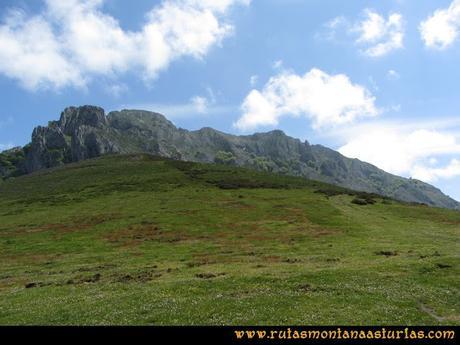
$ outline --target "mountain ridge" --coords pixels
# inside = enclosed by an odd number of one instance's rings
[[[0,175],[3,179],[107,154],[126,154],[143,152],[179,160],[239,166],[286,175],[299,176],[328,183],[355,190],[378,194],[407,202],[423,203],[431,206],[460,209],[460,203],[445,195],[437,188],[421,181],[405,178],[388,173],[368,163],[346,157],[335,151],[321,145],[312,145],[308,142],[287,136],[283,131],[277,130],[240,136],[229,134],[207,127],[192,131],[178,128],[162,114],[143,110],[130,110],[112,111],[106,115],[103,108],[88,105],[79,107],[68,107],[62,112],[59,120],[49,122],[47,126],[38,126],[33,130],[31,142],[23,147],[11,149],[0,153]]]

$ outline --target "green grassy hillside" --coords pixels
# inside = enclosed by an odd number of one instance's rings
[[[130,155],[98,158],[0,182],[0,324],[370,324],[460,324],[459,261],[460,212],[401,203],[375,196],[358,194],[320,183],[216,165],[197,164],[160,159],[145,155]]]

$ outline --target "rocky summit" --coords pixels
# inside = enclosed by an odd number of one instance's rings
[[[209,128],[192,131],[177,128],[161,114],[139,110],[125,110],[111,112],[106,116],[103,108],[93,106],[68,107],[62,112],[59,121],[52,121],[45,127],[40,126],[34,129],[31,142],[25,146],[11,149],[0,153],[0,176],[4,179],[108,154],[147,153],[178,160],[213,163],[245,167],[280,174],[298,176],[325,182],[355,190],[378,194],[403,201],[427,204],[427,205],[454,209],[460,209],[460,204],[429,184],[413,179],[408,179],[390,174],[372,165],[356,159],[350,159],[333,150],[320,145],[313,145],[288,136],[279,130],[244,136],[231,135]]]

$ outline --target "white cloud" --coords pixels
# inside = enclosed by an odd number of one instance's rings
[[[371,76],[369,76],[368,79],[369,83],[374,91],[378,92],[380,88],[379,87],[377,83],[373,77]]]
[[[135,109],[144,110],[161,113],[171,120],[182,118],[194,118],[201,116],[219,115],[221,114],[235,111],[234,107],[218,104],[218,98],[220,95],[220,91],[215,91],[209,86],[205,88],[205,93],[200,95],[193,95],[188,101],[181,103],[168,103],[170,104],[155,103],[125,104],[120,106],[119,109]]]
[[[429,164],[431,165],[435,165],[439,162],[438,161],[436,158],[432,157],[429,159]]]
[[[458,36],[460,28],[460,0],[454,0],[447,9],[439,9],[424,21],[421,22],[419,28],[422,38],[426,46],[430,48],[441,49],[445,49],[454,43]]]
[[[324,40],[322,39],[328,40],[335,41],[339,35],[344,33],[344,31],[348,31],[350,27],[350,22],[343,16],[338,16],[323,24],[323,30],[315,34],[315,38],[319,40]]]
[[[22,15],[17,17],[18,23],[0,26],[0,72],[10,78],[18,79],[25,88],[30,89],[34,89],[46,85],[51,85],[58,88],[71,84],[80,87],[84,85],[85,81],[78,68],[66,59],[49,23],[41,17],[22,18]]]
[[[216,102],[217,102],[215,94],[212,88],[207,86],[206,90],[207,96],[201,96],[197,95],[191,98],[190,101],[190,105],[195,109],[191,109],[191,113],[196,112],[199,114],[207,114],[210,112],[214,111],[219,107],[216,107]]]
[[[402,104],[397,104],[390,106],[385,109],[387,111],[396,112],[396,113],[401,111],[402,106],[400,105]]]
[[[252,87],[256,85],[259,77],[256,75],[252,75],[250,78],[250,84]]]
[[[209,102],[207,98],[200,96],[195,96],[191,98],[191,103],[194,107],[196,112],[203,114],[207,113],[209,105]]]
[[[451,132],[445,129],[430,127],[428,123],[405,125],[394,123],[392,124],[379,124],[358,126],[345,133],[346,144],[339,148],[339,152],[348,157],[355,158],[371,163],[384,170],[394,174],[417,178],[426,182],[431,182],[441,178],[453,177],[457,167],[456,159],[452,157],[460,155],[460,133]],[[451,157],[451,163],[447,167],[438,166],[441,157]]]
[[[40,14],[28,16],[18,10],[9,12],[0,28],[0,73],[17,80],[27,89],[52,88],[58,89],[66,86],[83,87],[95,76],[116,76],[129,70],[140,70],[147,80],[153,79],[173,61],[181,57],[188,56],[200,59],[206,55],[211,47],[219,45],[223,39],[233,32],[233,27],[224,21],[230,6],[237,4],[248,5],[250,0],[220,0],[216,1],[180,0],[166,0],[152,9],[147,16],[147,21],[141,30],[134,32],[123,30],[116,19],[102,11],[103,0],[46,0],[46,9]]]
[[[239,4],[249,6],[252,0],[182,0],[192,6],[203,9],[207,9],[221,13],[223,13],[228,10],[228,8],[235,4]]]
[[[371,10],[366,10],[365,13],[366,18],[362,21],[356,24],[352,30],[356,32],[359,35],[356,41],[357,44],[364,46],[363,51],[366,55],[373,57],[377,57],[385,55],[394,50],[403,48],[404,28],[402,15],[398,13],[391,13],[385,21],[385,18],[376,12]]]
[[[272,68],[276,70],[277,69],[281,69],[283,66],[283,60],[279,59],[281,60],[277,60],[273,62],[272,67]]]
[[[105,89],[106,93],[116,98],[118,98],[123,94],[127,92],[128,92],[128,87],[126,84],[120,83],[111,83],[107,85],[106,84]]]
[[[330,29],[334,30],[340,28],[342,25],[347,24],[347,19],[343,16],[337,16],[325,24],[324,26]]]
[[[436,181],[440,179],[447,179],[456,177],[460,175],[460,160],[456,159],[452,159],[448,165],[443,167],[438,168],[434,168],[421,165],[416,165],[413,169],[412,176],[417,179],[428,182]]]
[[[240,130],[249,130],[261,126],[276,126],[281,116],[304,116],[312,120],[315,128],[338,125],[352,122],[359,117],[377,116],[378,111],[374,103],[375,99],[369,91],[362,86],[352,83],[345,74],[330,75],[316,68],[303,75],[299,75],[289,72],[283,72],[271,78],[261,91],[253,89],[247,96],[242,105],[243,116],[233,125]]]
[[[400,75],[397,71],[390,69],[387,73],[387,79],[392,80],[392,81],[400,79]]]
[[[353,37],[356,45],[360,47],[360,51],[364,54],[371,57],[378,57],[383,56],[393,51],[404,47],[404,27],[403,16],[399,13],[390,13],[387,18],[373,10],[367,9],[364,12],[363,19],[354,23],[342,16],[336,17],[324,25],[327,32],[319,36],[329,40],[335,40],[337,36],[345,34]]]
[[[195,118],[198,116],[204,116],[219,115],[236,111],[233,107],[217,105],[208,98],[200,96],[193,96],[189,102],[183,103],[171,104],[151,103],[135,104],[123,105],[118,108],[123,109],[137,109],[150,111],[160,113],[164,115],[171,120],[189,118]]]

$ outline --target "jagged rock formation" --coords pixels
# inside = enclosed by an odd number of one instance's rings
[[[92,106],[68,107],[63,111],[59,120],[50,122],[47,127],[38,127],[34,129],[31,143],[22,148],[17,148],[0,153],[0,176],[5,178],[111,153],[129,153],[144,152],[180,160],[216,163],[248,167],[264,171],[299,176],[322,181],[356,190],[380,194],[404,201],[423,203],[434,206],[460,209],[460,204],[432,186],[417,180],[403,178],[385,172],[370,164],[354,159],[347,158],[335,151],[319,145],[313,145],[288,136],[279,130],[244,136],[229,135],[207,127],[197,131],[189,131],[177,128],[161,114],[137,110],[127,110],[111,112],[106,116],[102,108]]]

